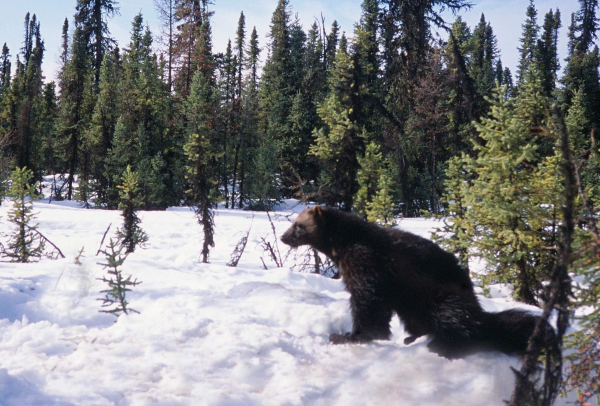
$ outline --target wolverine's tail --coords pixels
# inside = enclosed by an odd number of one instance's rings
[[[492,350],[496,350],[508,354],[524,354],[527,348],[529,338],[533,333],[539,317],[525,311],[516,309],[512,309],[497,313],[484,313],[482,329],[482,345]],[[542,337],[543,343],[548,346],[553,347],[556,335],[552,327],[546,323]]]

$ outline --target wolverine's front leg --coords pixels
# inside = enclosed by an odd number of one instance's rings
[[[371,292],[369,296],[358,293],[351,293],[351,307],[353,322],[352,332],[344,334],[330,334],[330,342],[333,344],[340,344],[352,342],[369,342],[373,340],[388,340],[391,334],[390,329],[390,323],[392,315],[392,311],[388,304],[381,298]]]

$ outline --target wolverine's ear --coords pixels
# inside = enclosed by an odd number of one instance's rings
[[[315,206],[313,210],[314,215],[316,219],[321,219],[323,216],[323,212],[321,207],[319,206]]]

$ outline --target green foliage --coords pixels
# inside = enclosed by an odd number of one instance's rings
[[[124,168],[129,164],[137,174],[140,186],[144,191],[141,209],[163,209],[175,201],[179,202],[181,195],[176,199],[168,193],[167,183],[172,179],[174,185],[180,185],[183,179],[178,179],[177,160],[183,157],[182,142],[178,137],[165,137],[169,130],[169,117],[171,110],[168,93],[162,79],[162,73],[156,57],[152,52],[153,40],[152,35],[148,28],[144,29],[142,15],[138,14],[132,22],[131,40],[121,63],[113,54],[103,65],[102,75],[112,80],[116,80],[117,84],[101,82],[101,89],[93,119],[92,136],[94,142],[95,162],[99,164],[96,176],[99,202],[109,208],[115,208],[118,204],[118,186]],[[180,149],[180,153],[174,153],[176,149]],[[115,110],[121,113],[115,115]]]
[[[33,171],[26,168],[16,168],[11,175],[11,186],[6,195],[13,198],[13,207],[8,214],[8,221],[14,225],[15,229],[10,238],[7,250],[4,250],[3,254],[14,261],[23,263],[30,262],[35,259],[39,259],[42,255],[44,250],[44,242],[40,238],[37,232],[37,225],[30,225],[31,221],[36,218],[33,212],[33,199],[42,198],[35,192],[38,186],[37,182],[31,182],[33,177]]]
[[[358,168],[357,156],[362,149],[363,140],[360,136],[360,130],[353,118],[353,105],[352,100],[354,83],[353,74],[354,64],[347,53],[342,48],[337,53],[333,71],[330,78],[330,91],[324,102],[319,105],[318,113],[324,125],[313,133],[314,143],[310,148],[310,153],[318,158],[322,166],[322,181],[320,185],[325,202],[330,205],[338,205],[347,210],[351,209],[356,188],[356,176]]]
[[[535,8],[534,1],[530,0],[530,3],[527,9],[526,16],[527,16],[526,20],[522,26],[522,36],[520,39],[521,46],[518,48],[520,53],[519,64],[517,72],[519,86],[520,85],[525,82],[525,76],[532,66],[534,65],[537,51],[537,43],[539,32],[539,27],[537,23],[537,11]]]
[[[117,0],[77,0],[77,12],[75,15],[75,21],[78,26],[82,28],[87,50],[90,55],[91,66],[94,72],[94,87],[98,89],[101,67],[104,56],[114,41],[110,37],[107,19],[118,13]]]
[[[217,132],[215,126],[215,121],[217,101],[214,92],[214,80],[212,74],[208,71],[208,76],[200,70],[193,78],[190,95],[185,105],[185,111],[188,122],[188,137],[184,150],[187,157],[186,172],[186,178],[190,186],[186,192],[190,202],[194,207],[199,224],[203,227],[204,237],[203,246],[201,252],[203,262],[207,263],[210,247],[214,246],[214,215],[212,210],[215,206],[218,195],[218,171],[217,162],[219,155],[216,151]]]
[[[130,308],[126,298],[128,292],[132,291],[132,288],[142,283],[136,279],[131,280],[132,274],[125,278],[123,277],[121,267],[127,258],[127,254],[123,254],[122,251],[125,247],[111,239],[107,249],[101,251],[106,257],[106,263],[100,263],[107,271],[108,277],[96,278],[108,285],[108,289],[101,291],[106,296],[102,299],[97,299],[102,301],[102,310],[99,312],[112,314],[118,317],[123,313],[127,315],[131,312],[140,314],[134,309]]]
[[[90,180],[91,166],[90,157],[91,147],[89,140],[85,135],[86,125],[89,121],[92,112],[94,99],[92,89],[93,73],[90,69],[84,33],[81,27],[77,27],[72,37],[71,56],[64,68],[61,79],[61,99],[59,115],[57,125],[57,133],[59,145],[58,154],[61,166],[68,174],[67,199],[71,200],[74,196],[74,188],[73,184],[76,174],[80,175],[79,179],[86,186]],[[84,187],[83,194],[80,198],[87,202],[89,197]]]
[[[279,191],[277,187],[277,180],[278,160],[277,152],[278,150],[276,142],[272,140],[263,139],[255,150],[255,156],[252,161],[253,166],[250,172],[249,186],[249,193],[250,201],[249,208],[253,210],[269,210],[279,199]]]
[[[147,234],[141,229],[140,225],[141,221],[137,214],[137,210],[140,206],[142,202],[137,173],[131,171],[131,167],[128,165],[122,176],[122,183],[118,186],[120,199],[119,206],[123,220],[123,227],[117,230],[117,236],[120,244],[126,248],[126,254],[133,253],[138,246],[143,246],[148,240]]]
[[[392,179],[387,163],[383,159],[382,154],[378,145],[372,142],[366,147],[366,149],[364,157],[358,157],[360,168],[357,175],[358,190],[354,202],[354,208],[357,213],[369,221],[387,226],[393,224],[394,216],[394,205],[392,199],[393,192]]]
[[[531,184],[539,158],[538,149],[538,139],[531,134],[532,119],[539,114],[538,100],[543,100],[539,88],[532,87],[523,91],[524,96],[519,98],[516,106],[510,101],[504,101],[501,91],[497,95],[497,101],[493,103],[490,116],[475,125],[484,143],[475,147],[478,153],[472,169],[476,176],[467,198],[469,209],[467,214],[468,220],[477,226],[474,230],[475,246],[478,252],[486,261],[493,272],[492,277],[504,282],[516,283],[515,293],[518,299],[530,303],[537,303],[536,295],[540,287],[539,283],[549,272],[548,264],[539,264],[537,255],[544,243],[543,239],[544,229],[537,224],[543,216],[538,213],[537,207],[532,199],[536,193]]]
[[[473,237],[473,231],[474,225],[467,217],[468,204],[467,201],[474,177],[472,171],[474,164],[473,160],[466,154],[447,160],[447,167],[445,172],[446,178],[444,182],[444,193],[441,200],[445,207],[444,213],[438,216],[444,223],[443,227],[437,229],[432,236],[434,240],[439,243],[446,250],[455,254],[464,269],[469,270],[470,247],[474,244]]]
[[[111,191],[114,191],[114,180],[107,176],[105,169],[108,160],[107,155],[113,144],[113,139],[118,118],[118,113],[120,104],[119,83],[119,78],[114,54],[105,54],[100,73],[99,94],[95,105],[91,123],[87,137],[90,139],[92,146],[94,159],[96,163],[94,172],[94,176],[96,180],[96,186],[97,204],[101,206],[108,206],[115,201],[114,196],[110,197]]]
[[[392,199],[393,193],[392,178],[388,173],[384,172],[380,175],[378,182],[378,189],[376,194],[371,201],[367,203],[367,220],[383,226],[391,226],[395,225],[394,212],[394,205]]]
[[[574,267],[584,279],[574,288],[578,306],[585,310],[574,313],[580,328],[567,338],[566,346],[575,350],[566,357],[572,363],[568,377],[569,384],[587,394],[584,398],[588,400],[591,396],[600,394],[600,387],[597,378],[600,371],[600,328],[600,309],[598,305],[600,301],[600,236],[598,232],[598,222],[594,219],[590,219],[592,223],[588,224],[589,228],[577,230],[575,238],[575,259]]]

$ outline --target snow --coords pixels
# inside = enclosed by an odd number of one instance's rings
[[[348,297],[341,281],[310,274],[290,272],[292,255],[281,269],[264,257],[268,270],[262,268],[260,237],[273,239],[266,213],[216,209],[216,246],[211,252],[209,265],[198,262],[202,234],[192,211],[186,208],[172,208],[164,212],[141,212],[142,226],[149,236],[149,245],[129,256],[122,269],[144,282],[127,295],[131,307],[142,313],[119,317],[99,313],[102,267],[103,258],[94,256],[107,226],[112,223],[110,237],[121,223],[119,212],[83,209],[70,202],[35,201],[39,230],[62,250],[67,258],[28,264],[0,263],[0,406],[55,405],[390,405],[502,405],[513,389],[513,375],[509,367],[519,367],[519,359],[496,353],[474,355],[460,360],[447,360],[427,351],[425,337],[406,347],[402,342],[406,336],[397,318],[392,321],[393,340],[359,345],[329,345],[328,334],[349,331],[351,324]],[[293,201],[286,201],[271,213],[278,235],[284,232],[293,216],[304,208]],[[493,299],[481,298],[482,306],[491,311],[523,306],[507,298],[507,287],[492,287]],[[425,219],[403,219],[398,226],[426,237],[439,224]],[[237,268],[225,267],[235,246],[252,225],[247,248]],[[11,203],[4,202],[0,210],[3,231],[7,232],[6,214]],[[81,247],[85,247],[81,266],[73,263]]]

